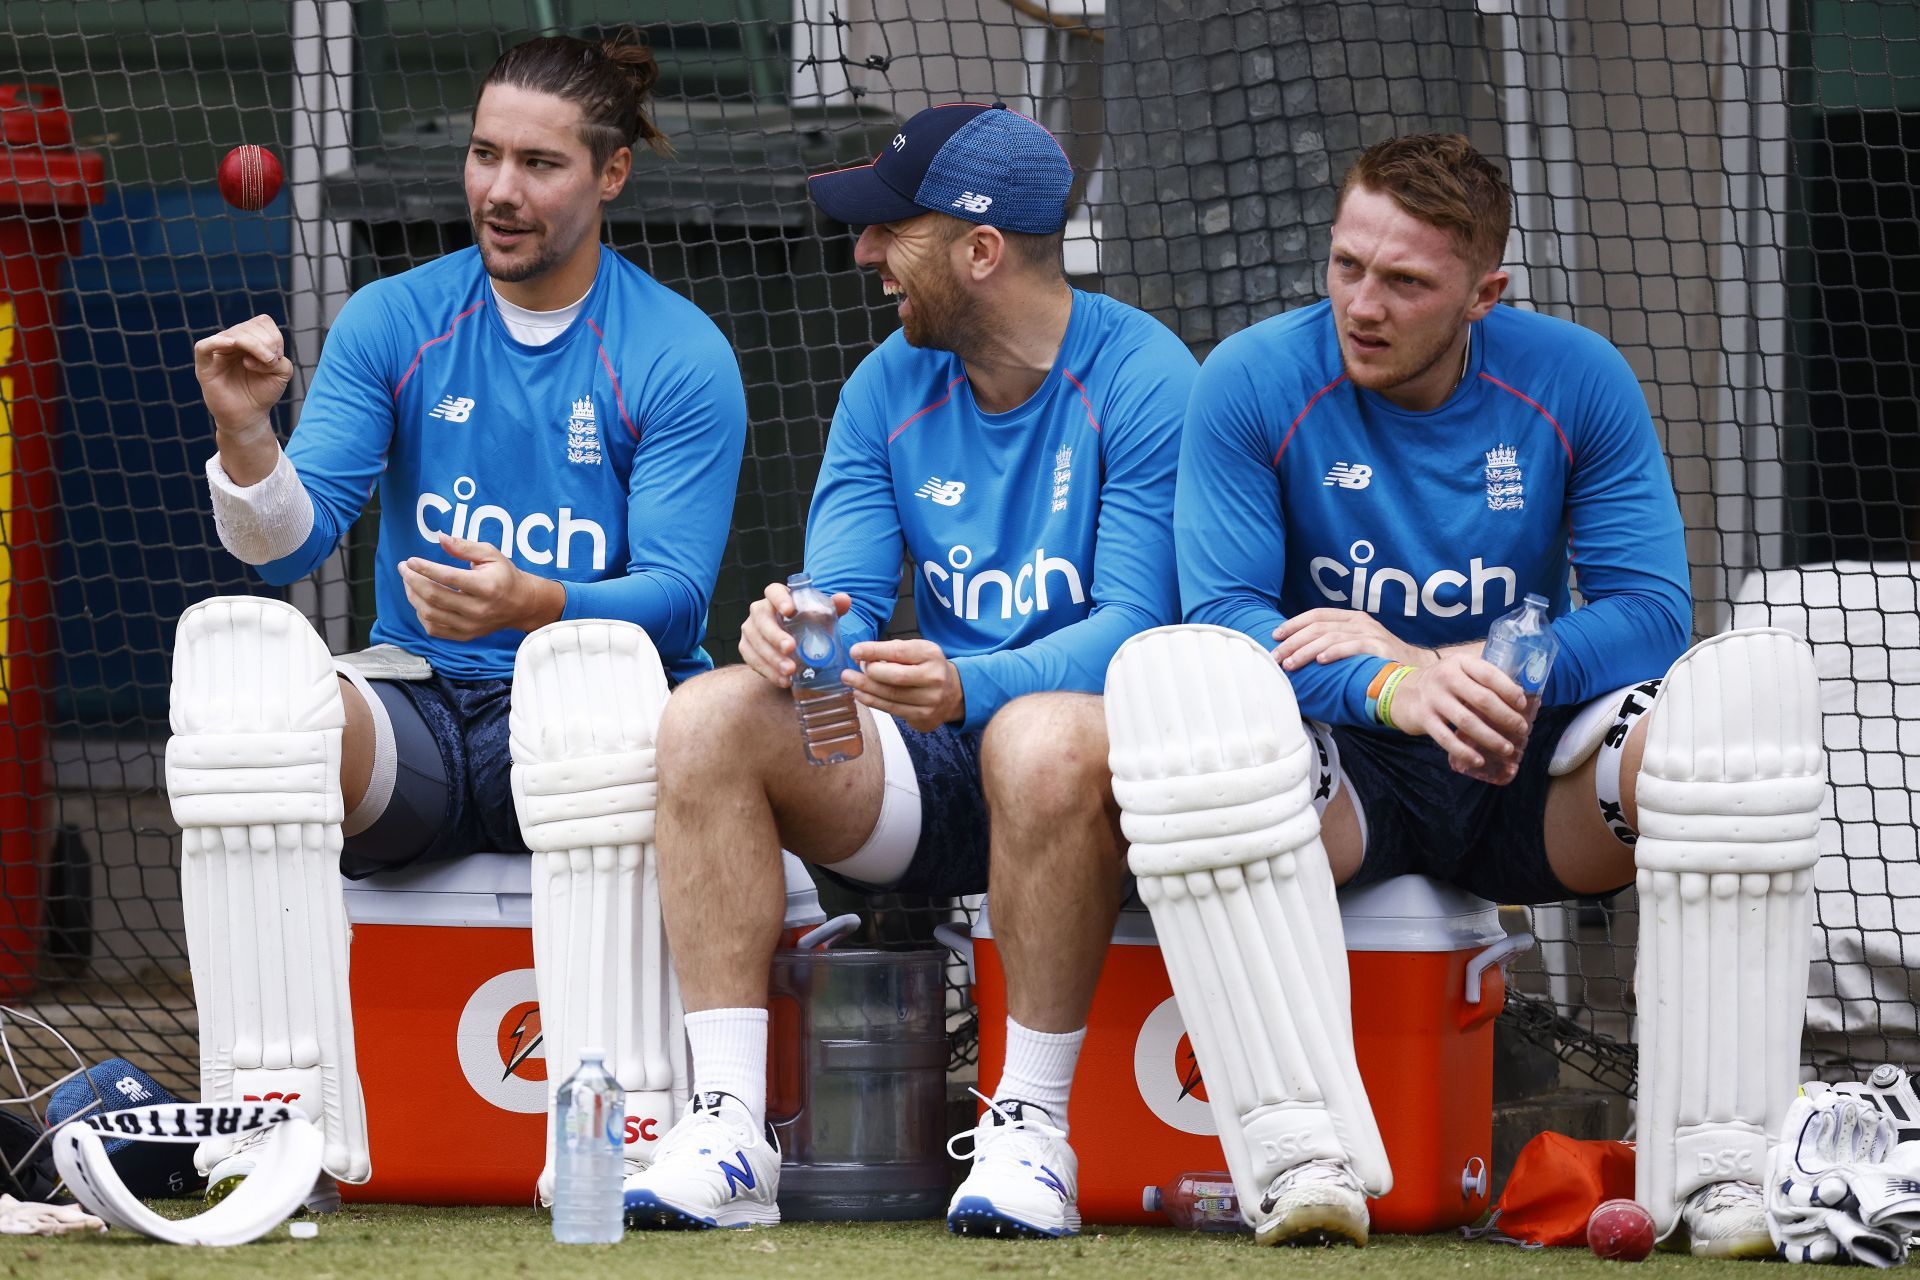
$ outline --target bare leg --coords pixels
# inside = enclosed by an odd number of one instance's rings
[[[1609,893],[1635,881],[1634,850],[1616,838],[1602,817],[1595,799],[1595,778],[1601,752],[1596,752],[1575,771],[1554,780],[1549,790],[1545,821],[1549,865],[1562,884],[1579,895]],[[1638,814],[1635,787],[1651,717],[1642,717],[1631,731],[1621,753],[1620,784],[1624,818],[1637,830]]]
[[[1328,857],[1335,885],[1344,885],[1357,873],[1362,864],[1364,856],[1360,826],[1353,807],[1353,792],[1350,784],[1341,788],[1328,805],[1321,819],[1321,838]]]
[[[1018,1023],[1040,1032],[1071,1032],[1084,1027],[1119,907],[1125,852],[1107,764],[1107,734],[1101,698],[1089,694],[1054,693],[1025,696],[1004,707],[992,720],[981,746],[983,785],[990,815],[990,881],[995,940],[1003,955],[1008,987],[1008,1012]]]
[[[690,1013],[726,1008],[764,1008],[769,967],[784,918],[784,880],[778,855],[783,846],[809,862],[829,863],[849,857],[866,841],[878,819],[884,784],[882,757],[868,712],[860,712],[867,747],[855,761],[820,768],[805,761],[791,696],[743,666],[715,671],[691,681],[670,697],[659,731],[657,761],[660,791],[656,825],[663,910],[685,1009]]]

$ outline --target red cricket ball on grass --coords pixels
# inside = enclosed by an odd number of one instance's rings
[[[243,144],[232,149],[221,160],[217,173],[217,185],[222,196],[231,206],[255,212],[273,201],[282,186],[284,174],[280,161],[269,149],[253,144]]]
[[[1649,1211],[1637,1202],[1629,1199],[1613,1199],[1601,1203],[1593,1212],[1588,1221],[1587,1238],[1590,1249],[1597,1257],[1622,1261],[1641,1261],[1650,1254],[1655,1244],[1654,1222]]]

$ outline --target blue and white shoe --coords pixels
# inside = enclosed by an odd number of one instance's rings
[[[781,1157],[771,1130],[755,1124],[747,1107],[731,1094],[712,1092],[696,1096],[691,1106],[662,1140],[648,1169],[628,1176],[624,1184],[625,1223],[632,1230],[698,1230],[776,1224],[781,1220],[777,1200]]]
[[[1077,1157],[1043,1108],[1013,1100],[997,1102],[983,1098],[989,1108],[976,1128],[950,1139],[947,1150],[955,1159],[966,1158],[959,1144],[971,1138],[973,1167],[951,1200],[946,1221],[951,1232],[967,1236],[1050,1238],[1078,1235],[1081,1223],[1077,1202]]]

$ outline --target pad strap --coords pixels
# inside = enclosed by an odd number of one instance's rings
[[[1597,753],[1595,782],[1596,798],[1603,820],[1618,841],[1628,847],[1635,846],[1639,833],[1626,821],[1622,797],[1621,771],[1624,748],[1633,727],[1654,705],[1662,680],[1654,679],[1637,686],[1627,692],[1617,708],[1613,722],[1606,732]]]
[[[282,1105],[212,1105],[177,1103],[105,1113],[67,1123],[55,1132],[52,1143],[55,1162],[66,1185],[87,1210],[108,1223],[170,1244],[230,1247],[257,1239],[285,1220],[303,1203],[321,1172],[322,1134],[303,1114]],[[213,1135],[229,1136],[263,1130],[271,1132],[253,1151],[255,1167],[234,1192],[203,1213],[179,1220],[164,1218],[150,1209],[125,1186],[106,1151],[103,1138],[198,1144]]]

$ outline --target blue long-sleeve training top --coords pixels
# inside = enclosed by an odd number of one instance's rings
[[[362,288],[350,298],[330,332],[287,453],[314,504],[313,530],[296,552],[258,567],[266,581],[280,585],[306,576],[334,549],[377,485],[380,499],[373,640],[412,651],[452,678],[509,677],[523,632],[505,629],[469,642],[427,637],[403,589],[397,566],[410,556],[459,565],[435,541],[440,532],[494,545],[520,569],[565,584],[565,619],[596,617],[633,621],[649,633],[670,675],[681,680],[712,667],[700,643],[730,521],[745,436],[745,396],[734,353],[705,313],[605,247],[595,281],[570,327],[544,346],[529,346],[508,334],[477,249],[468,249]]]
[[[956,663],[965,696],[965,728],[980,728],[1009,700],[1034,691],[1100,691],[1109,659],[1129,636],[1177,617],[1171,516],[1181,423],[1197,365],[1183,344],[1158,321],[1111,298],[1075,290],[1069,324],[1055,363],[1038,390],[1016,410],[990,415],[977,407],[961,359],[949,351],[915,348],[896,332],[864,359],[842,390],[810,512],[804,561],[817,586],[853,597],[841,631],[848,644],[877,638],[895,608],[904,553],[911,565],[919,630]]]
[[[1493,621],[1533,592],[1548,598],[1561,651],[1544,694],[1546,704],[1576,703],[1664,672],[1690,639],[1691,605],[1683,527],[1667,469],[1642,391],[1624,357],[1604,338],[1575,324],[1502,305],[1473,325],[1467,374],[1441,407],[1413,413],[1353,384],[1344,375],[1330,303],[1323,302],[1252,325],[1215,349],[1197,379],[1184,434],[1175,521],[1184,617],[1240,630],[1271,649],[1273,632],[1286,618],[1318,607],[1363,608],[1403,640],[1425,647],[1483,640]],[[1386,660],[1363,655],[1289,672],[1303,715],[1333,723],[1366,724],[1366,688]],[[1576,573],[1584,607],[1570,612],[1569,567]]]

